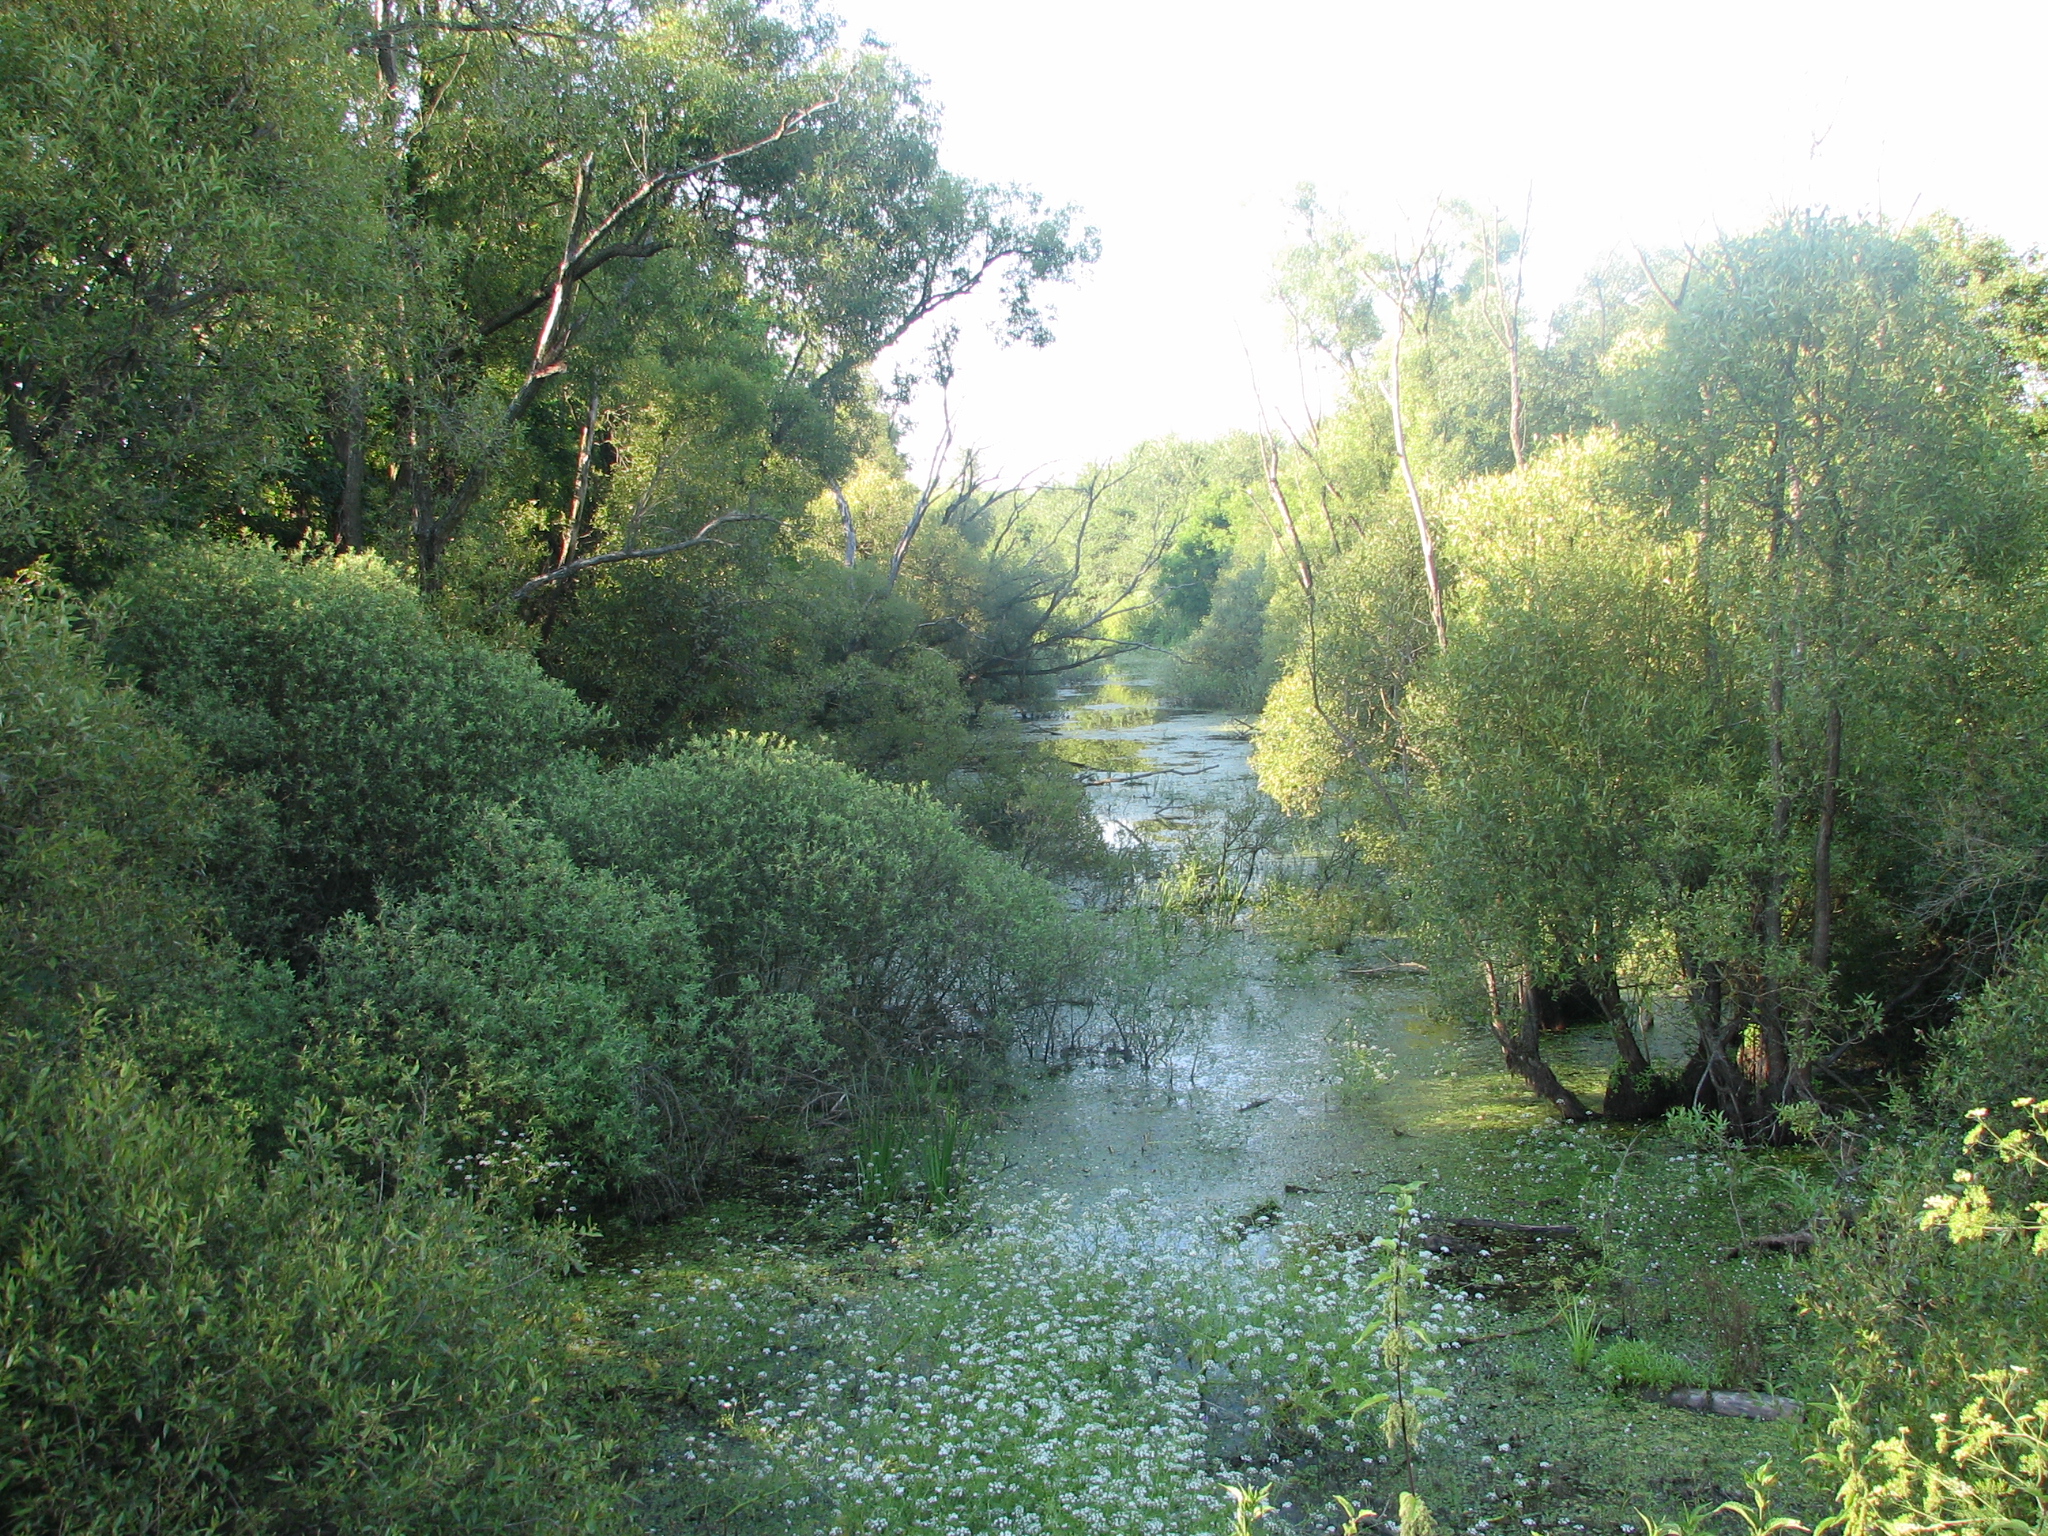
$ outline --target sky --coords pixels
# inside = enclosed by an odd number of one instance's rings
[[[1202,437],[1257,423],[1257,399],[1296,416],[1321,404],[1324,387],[1303,378],[1270,295],[1274,259],[1291,241],[1296,190],[1305,182],[1367,236],[1411,234],[1444,197],[1527,217],[1531,307],[1545,313],[1606,257],[1750,230],[1784,208],[1808,207],[1908,221],[1940,209],[2023,246],[2048,243],[2048,202],[2038,164],[2040,60],[2048,56],[2048,4],[1989,0],[1964,8],[1807,0],[1733,0],[1689,5],[1580,0],[1461,0],[1456,6],[1371,0],[1267,0],[1260,6],[1142,0],[832,0],[851,43],[871,34],[929,82],[948,166],[975,179],[1028,185],[1099,231],[1103,257],[1074,284],[1051,290],[1057,341],[1042,351],[995,343],[992,304],[965,308],[951,408],[955,440],[1012,478],[1067,472],[1156,436]],[[938,401],[914,401],[909,446],[928,455],[937,443]]]

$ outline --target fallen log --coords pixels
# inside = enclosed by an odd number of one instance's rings
[[[1578,1226],[1565,1224],[1531,1224],[1481,1218],[1449,1218],[1447,1224],[1453,1227],[1479,1229],[1542,1237],[1577,1237],[1580,1233]]]
[[[1649,1393],[1650,1400],[1691,1411],[1765,1421],[1798,1420],[1804,1417],[1804,1404],[1796,1399],[1754,1393],[1693,1388],[1678,1388],[1662,1394]]]
[[[1816,1235],[1809,1230],[1764,1235],[1747,1239],[1745,1246],[1760,1251],[1790,1253],[1804,1253],[1810,1251],[1816,1240]]]
[[[1271,1096],[1267,1096],[1254,1099],[1238,1108],[1237,1112],[1244,1113],[1272,1102]]]
[[[1423,976],[1430,974],[1426,966],[1418,962],[1404,961],[1357,967],[1345,967],[1345,975],[1367,979],[1384,979]]]

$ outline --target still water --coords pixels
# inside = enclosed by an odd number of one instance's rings
[[[1501,1137],[1551,1116],[1501,1064],[1484,1025],[1457,1021],[1432,1008],[1427,982],[1353,977],[1358,958],[1287,959],[1246,924],[1222,937],[1230,979],[1169,1063],[1147,1071],[1119,1062],[1085,1064],[1059,1074],[1032,1075],[1027,1099],[1009,1114],[997,1144],[1004,1180],[1021,1194],[1053,1191],[1086,1206],[1119,1189],[1150,1197],[1194,1219],[1243,1215],[1271,1200],[1296,1219],[1345,1219],[1387,1182],[1419,1178],[1456,1185],[1472,1214],[1493,1214],[1485,1166]],[[1057,720],[1046,725],[1083,760],[1116,762],[1118,771],[1098,772],[1089,792],[1106,841],[1169,844],[1197,828],[1224,801],[1255,791],[1248,726],[1225,715],[1166,707],[1144,678],[1126,675],[1064,691]],[[1613,1058],[1612,1042],[1596,1027],[1546,1042],[1559,1074],[1584,1094],[1595,1095]]]

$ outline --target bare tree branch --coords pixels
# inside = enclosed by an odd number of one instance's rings
[[[844,531],[844,564],[850,570],[855,567],[858,557],[858,539],[852,509],[840,483],[836,480],[828,483],[841,517]]]
[[[507,602],[517,604],[552,586],[568,580],[583,571],[621,562],[655,559],[703,545],[727,542],[715,537],[715,530],[729,524],[743,522],[780,522],[767,514],[727,513],[713,518],[687,539],[652,547],[614,551],[580,558],[530,579],[512,594]]]

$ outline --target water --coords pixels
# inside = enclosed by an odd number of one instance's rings
[[[1127,1064],[1097,1062],[1033,1080],[1027,1101],[1009,1115],[998,1142],[1006,1182],[1025,1190],[1056,1191],[1085,1206],[1121,1189],[1152,1197],[1195,1220],[1246,1214],[1272,1201],[1290,1217],[1348,1221],[1385,1183],[1420,1178],[1451,1182],[1471,1214],[1514,1215],[1494,1207],[1486,1166],[1501,1137],[1552,1117],[1505,1071],[1488,1031],[1433,1011],[1426,981],[1352,978],[1342,957],[1292,962],[1242,925],[1218,938],[1231,979],[1201,1016],[1186,1047],[1149,1072]],[[1145,679],[1127,675],[1065,691],[1054,731],[1079,759],[1120,762],[1128,771],[1098,773],[1089,792],[1106,841],[1170,843],[1199,826],[1217,804],[1255,789],[1245,724],[1221,714],[1165,707]],[[1595,1098],[1615,1052],[1603,1029],[1574,1030],[1548,1046],[1555,1066],[1572,1087]]]

